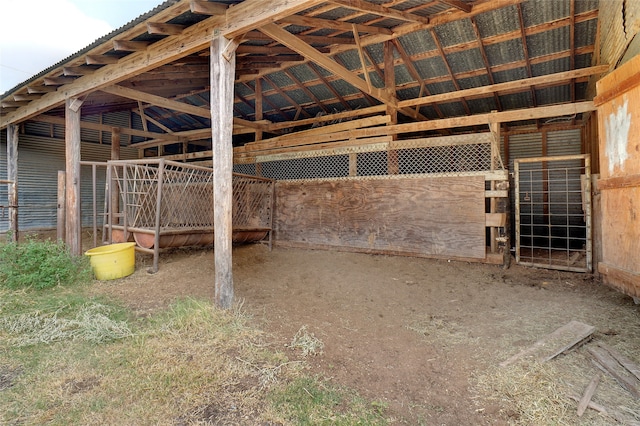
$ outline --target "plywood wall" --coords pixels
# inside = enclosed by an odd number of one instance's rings
[[[485,223],[485,180],[483,176],[467,177],[433,177],[291,182],[279,181],[276,186],[275,238],[276,244],[294,246],[330,248],[379,253],[416,255],[430,257],[484,260],[486,248]]]
[[[598,96],[594,100],[598,106],[600,145],[600,179],[597,185],[601,192],[602,230],[602,260],[598,266],[599,272],[603,274],[606,282],[618,288],[631,296],[640,298],[640,137],[640,57],[639,55],[597,83]]]

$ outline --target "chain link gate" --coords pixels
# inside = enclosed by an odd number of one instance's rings
[[[516,230],[516,262],[522,265],[578,272],[592,272],[591,190],[590,159],[588,155],[570,155],[562,156],[514,159],[516,210],[515,214]]]

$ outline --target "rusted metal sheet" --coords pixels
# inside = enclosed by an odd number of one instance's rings
[[[637,137],[640,131],[640,55],[636,57],[602,79],[597,84],[597,96],[595,101],[598,106],[600,170],[601,177],[598,183],[601,194],[602,216],[602,260],[598,266],[598,270],[603,276],[604,282],[635,298],[640,298],[640,141]]]

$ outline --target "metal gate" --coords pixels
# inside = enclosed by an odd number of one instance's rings
[[[591,195],[590,159],[588,155],[568,155],[560,156],[516,159],[514,163],[516,204],[516,262],[522,265],[579,272],[592,272]]]

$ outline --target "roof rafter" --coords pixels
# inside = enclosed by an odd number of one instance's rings
[[[392,31],[387,28],[348,23],[340,21],[323,19],[296,15],[292,15],[280,19],[279,22],[299,26],[326,29],[326,28],[339,30],[346,32],[351,32],[354,25],[357,29],[357,31],[370,34],[376,34],[391,35]]]
[[[226,38],[234,38],[262,25],[321,3],[324,0],[274,0],[267,2],[260,0],[247,0],[228,9],[224,16],[212,16],[185,29],[178,35],[170,36],[151,45],[143,51],[132,53],[120,59],[118,63],[104,66],[91,75],[85,75],[66,85],[64,90],[48,93],[41,98],[0,118],[0,129],[10,124],[22,121],[62,104],[67,98],[75,97],[116,84],[126,79],[206,48],[209,44],[214,30],[219,29]]]
[[[331,0],[331,3],[337,4],[337,5],[362,12],[376,14],[384,17],[425,24],[429,24],[429,18],[403,11],[393,9],[383,6],[363,1],[364,0]]]

